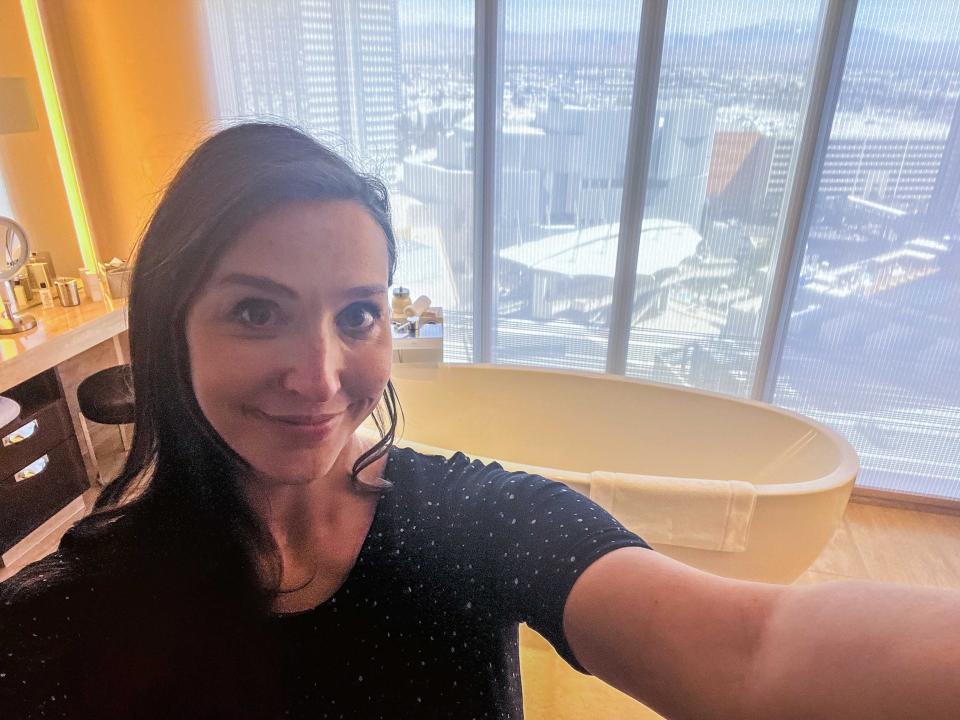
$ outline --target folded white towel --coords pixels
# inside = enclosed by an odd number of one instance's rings
[[[741,552],[746,549],[751,521],[757,500],[757,488],[749,482],[649,476],[593,471],[590,475],[590,498],[613,515],[625,526],[651,543],[729,552]]]

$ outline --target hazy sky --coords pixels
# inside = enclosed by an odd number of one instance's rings
[[[573,26],[591,29],[627,29],[638,25],[641,0],[501,0],[501,10],[512,27],[518,30],[547,32]],[[817,0],[670,0],[668,14],[668,32],[681,22],[685,33],[708,33],[748,24],[752,25],[772,20],[808,23],[816,18],[822,3]],[[885,32],[935,40],[960,40],[960,3],[955,0],[859,0],[857,24]],[[468,26],[473,24],[473,0],[399,0],[402,21],[406,23],[428,23],[444,17],[445,22]]]

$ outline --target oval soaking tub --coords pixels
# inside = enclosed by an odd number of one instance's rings
[[[392,376],[405,416],[398,429],[397,444],[448,456],[459,450],[471,458],[500,461],[506,469],[527,471],[555,479],[594,499],[662,553],[702,570],[730,577],[788,584],[802,574],[825,547],[843,515],[859,466],[854,449],[838,434],[804,417],[767,405],[706,392],[609,375],[494,365],[394,365]]]

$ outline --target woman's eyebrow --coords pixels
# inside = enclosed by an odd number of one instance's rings
[[[298,293],[291,288],[268,278],[244,273],[233,273],[224,277],[219,284],[236,284],[256,288],[268,292],[284,295],[293,299],[299,299]],[[346,297],[359,299],[366,298],[376,295],[386,295],[388,289],[382,285],[364,285],[345,290],[342,294]]]
[[[220,281],[219,285],[230,284],[235,284],[252,287],[276,294],[284,295],[297,300],[299,296],[294,290],[287,286],[265,277],[246,274],[244,273],[233,273],[226,276]]]
[[[345,291],[344,295],[353,298],[365,298],[380,294],[386,295],[387,291],[386,287],[381,285],[368,285],[366,286],[358,286]]]

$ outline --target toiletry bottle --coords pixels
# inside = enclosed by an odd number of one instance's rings
[[[30,281],[27,269],[24,266],[16,275],[14,279],[14,291],[18,307],[22,309],[34,305],[39,304],[40,300]]]
[[[51,309],[55,307],[53,296],[51,291],[47,286],[46,282],[40,282],[39,294],[41,299],[42,305],[44,309]]]
[[[410,294],[409,289],[398,286],[393,289],[392,294],[391,306],[392,314],[392,321],[396,323],[404,323],[408,320],[405,311],[406,307],[411,305]]]

